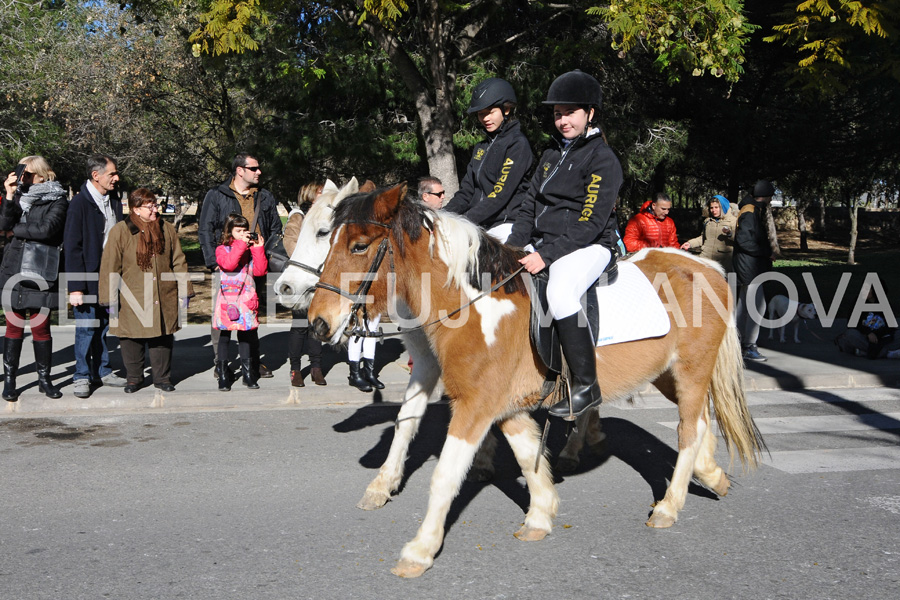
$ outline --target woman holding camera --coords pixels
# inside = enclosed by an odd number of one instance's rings
[[[4,231],[9,239],[0,266],[0,283],[6,320],[5,345],[3,358],[4,376],[3,399],[14,403],[18,398],[16,379],[19,366],[25,325],[30,323],[32,336],[39,390],[51,398],[59,398],[63,395],[51,382],[52,339],[50,332],[50,312],[59,308],[58,281],[60,254],[68,205],[66,194],[46,160],[40,156],[28,156],[21,160],[15,172],[10,174],[5,181],[5,201],[0,204],[0,231]]]

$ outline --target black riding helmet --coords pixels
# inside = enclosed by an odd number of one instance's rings
[[[467,113],[469,114],[497,106],[501,107],[506,101],[517,105],[517,100],[516,95],[511,85],[505,80],[498,78],[490,78],[481,82],[473,89],[472,96]]]
[[[593,122],[599,118],[599,114],[602,104],[602,89],[599,82],[595,78],[588,74],[576,69],[560,76],[555,79],[548,90],[547,98],[542,104],[547,105],[575,105],[595,108]]]

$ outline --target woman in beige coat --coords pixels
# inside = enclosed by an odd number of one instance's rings
[[[155,196],[147,188],[138,188],[131,193],[128,200],[130,216],[113,227],[102,255],[99,286],[99,303],[109,307],[112,314],[110,333],[118,336],[127,375],[126,393],[136,392],[143,385],[144,347],[148,346],[154,386],[164,391],[175,390],[170,380],[173,334],[180,328],[179,311],[186,307],[194,292],[187,276],[188,266],[174,226],[160,219]]]
[[[732,257],[738,212],[722,194],[715,196],[708,201],[707,208],[708,216],[704,219],[702,234],[686,242],[681,246],[681,250],[687,250],[700,247],[700,256],[719,262],[727,272],[733,271]]]

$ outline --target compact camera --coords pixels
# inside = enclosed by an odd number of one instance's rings
[[[25,172],[27,165],[23,164],[17,164],[14,170],[15,177],[16,193],[20,194],[24,192],[23,186],[24,182],[24,178]]]
[[[258,233],[254,232],[253,232],[249,234],[249,239],[252,241],[258,241],[259,235],[258,237]]]

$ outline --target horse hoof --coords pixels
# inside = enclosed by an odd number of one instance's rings
[[[561,457],[557,459],[555,470],[560,473],[572,474],[578,469],[580,463],[577,458]]]
[[[357,508],[364,510],[375,510],[384,506],[390,499],[389,495],[379,492],[374,492],[367,490],[361,500],[356,504]]]
[[[479,467],[474,467],[467,473],[467,481],[476,483],[487,482],[493,479],[494,474],[493,470]]]
[[[524,541],[538,541],[542,540],[547,536],[549,532],[545,530],[537,529],[522,525],[524,526],[513,535],[518,539]]]
[[[653,528],[668,528],[674,525],[676,518],[665,514],[654,512],[651,516],[646,525]]]
[[[407,559],[400,559],[395,567],[390,570],[393,574],[403,578],[415,578],[420,576],[427,570],[428,566],[421,563],[414,562]]]
[[[712,487],[712,491],[716,493],[718,496],[722,497],[726,496],[729,490],[731,483],[728,477],[723,472],[720,477],[718,484]]]

